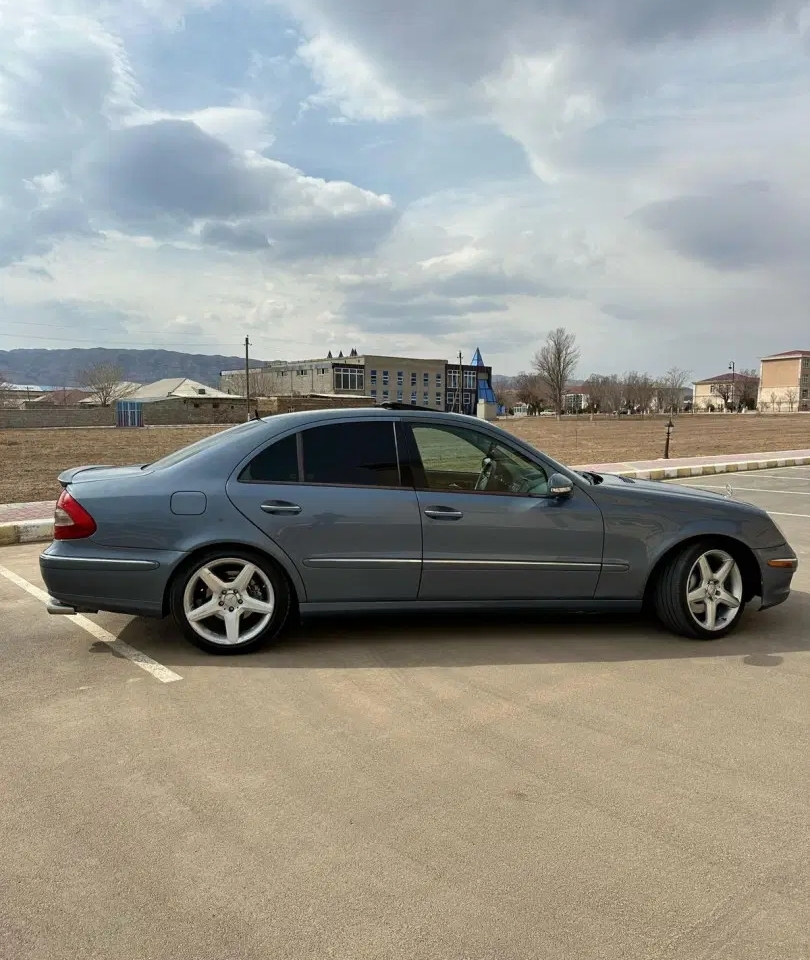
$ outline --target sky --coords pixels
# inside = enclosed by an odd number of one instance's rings
[[[787,0],[342,0],[5,0],[0,11],[0,348],[129,346],[239,355],[246,335],[257,359],[310,358],[337,351],[468,359],[477,346],[497,374],[525,370],[550,329],[563,325],[576,335],[581,354],[578,376],[636,370],[659,374],[675,364],[699,378],[757,365],[762,355],[810,346],[810,2]]]

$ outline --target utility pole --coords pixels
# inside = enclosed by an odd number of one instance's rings
[[[462,353],[460,350],[458,356],[459,362],[459,366],[458,389],[457,393],[458,397],[458,412],[462,414],[462,402],[463,366],[463,360]]]
[[[249,349],[250,343],[247,335],[244,342],[245,344],[245,366],[246,388],[246,400],[247,420],[251,420],[250,399],[250,384],[249,373],[250,369],[249,362]]]
[[[734,410],[735,396],[735,378],[736,368],[735,361],[731,361],[729,364],[729,369],[732,375],[731,384],[731,403],[730,403],[732,411]]]

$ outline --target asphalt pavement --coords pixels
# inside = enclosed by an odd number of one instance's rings
[[[36,544],[0,550],[0,851],[0,956],[14,960],[293,958],[528,960],[535,958],[790,960],[810,957],[810,828],[807,815],[810,727],[810,467],[686,481],[758,502],[772,512],[802,559],[789,602],[766,613],[750,609],[734,637],[710,643],[681,641],[638,617],[511,617],[312,621],[266,652],[238,658],[210,658],[182,641],[170,624],[103,614],[80,621],[47,616],[40,596]]]

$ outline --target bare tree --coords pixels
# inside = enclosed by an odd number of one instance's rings
[[[773,411],[776,407],[777,399],[777,395],[775,391],[771,391],[769,395],[769,399],[771,404],[771,408]]]
[[[110,406],[112,402],[125,397],[133,392],[135,388],[131,385],[123,382],[124,374],[122,367],[109,363],[98,363],[80,373],[77,379],[80,386],[84,387],[90,391],[101,407]]]
[[[607,406],[607,386],[609,378],[603,375],[597,374],[591,374],[588,379],[584,382],[583,387],[586,390],[589,402],[588,405],[592,413],[603,412]]]
[[[664,409],[671,413],[680,411],[683,403],[683,391],[689,381],[691,375],[690,371],[675,367],[671,367],[664,375],[661,381],[661,397]]]
[[[625,396],[625,386],[621,378],[618,375],[614,374],[607,377],[605,384],[607,409],[612,413],[618,413],[626,405]]]
[[[798,397],[798,393],[796,389],[791,387],[785,390],[785,399],[787,403],[789,408],[789,412],[793,412]]]
[[[2,372],[0,372],[0,408],[10,406],[12,401],[11,392],[11,385]]]
[[[576,344],[576,336],[562,327],[558,327],[547,335],[545,343],[533,358],[533,366],[545,387],[558,418],[564,410],[565,397],[569,383],[575,371],[580,358],[580,351]]]
[[[742,369],[737,375],[735,379],[735,391],[734,395],[736,405],[741,409],[745,408],[752,409],[756,408],[759,389],[759,376],[756,370],[752,369]]]
[[[518,400],[528,406],[530,415],[536,413],[542,405],[543,395],[543,386],[538,376],[532,373],[521,372],[517,375],[515,392]]]

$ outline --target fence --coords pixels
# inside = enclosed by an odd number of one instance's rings
[[[126,427],[172,425],[234,424],[244,421],[247,415],[245,400],[198,400],[172,398],[164,401],[138,403],[130,401],[122,402],[129,408],[141,407],[142,422],[138,422],[138,414],[129,410],[117,425]],[[113,427],[117,422],[117,410],[116,406],[104,407],[64,406],[23,409],[0,408],[0,429]],[[373,406],[372,398],[334,396],[316,397],[294,396],[261,398],[251,402],[251,411],[257,410],[261,417],[294,411]]]

